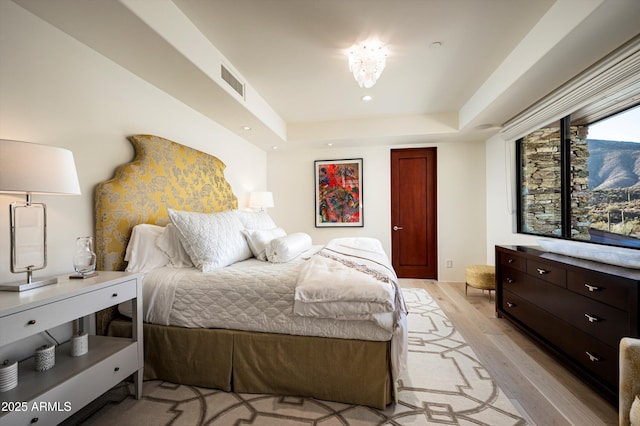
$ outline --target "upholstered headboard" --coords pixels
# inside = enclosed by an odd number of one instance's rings
[[[237,200],[224,176],[225,164],[216,157],[157,136],[149,135],[136,135],[128,138],[135,148],[135,156],[132,162],[119,166],[112,179],[98,184],[95,190],[95,206],[96,222],[95,249],[97,256],[97,268],[103,270],[124,270],[126,266],[124,255],[133,227],[141,223],[164,225],[168,222],[168,208],[209,213],[237,208]]]

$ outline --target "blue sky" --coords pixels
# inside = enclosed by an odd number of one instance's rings
[[[640,142],[640,105],[626,112],[599,122],[589,127],[588,139],[592,139],[613,140],[617,141]]]

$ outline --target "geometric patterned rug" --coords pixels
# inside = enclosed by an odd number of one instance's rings
[[[390,405],[384,410],[308,398],[253,394],[240,394],[158,381],[145,381],[142,400],[133,399],[132,385],[123,383],[106,394],[90,407],[67,421],[65,425],[209,425],[245,425],[278,426],[311,425],[326,426],[407,425],[526,425],[525,420],[481,365],[473,351],[428,293],[421,289],[403,289],[408,308],[409,342],[408,371],[400,378],[398,403]]]

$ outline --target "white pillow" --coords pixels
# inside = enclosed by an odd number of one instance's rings
[[[307,250],[311,248],[312,244],[311,238],[307,233],[294,233],[281,237],[273,239],[266,247],[266,255],[268,260],[273,263],[285,263],[292,260]]]
[[[246,229],[244,232],[246,238],[249,246],[254,256],[259,260],[265,261],[267,260],[266,253],[266,246],[275,238],[286,236],[286,232],[281,228],[275,228],[267,230],[252,230]]]
[[[156,238],[156,244],[161,251],[169,258],[169,265],[175,268],[182,268],[193,267],[194,265],[182,244],[179,233],[176,228],[172,223],[168,223],[164,231]]]
[[[163,233],[165,228],[160,226],[149,224],[137,224],[132,230],[131,236],[125,252],[125,256],[124,260],[129,262],[125,271],[134,272],[147,272],[154,269],[165,266],[169,263],[169,259],[156,245],[156,238]]]
[[[182,244],[194,265],[205,273],[251,257],[252,254],[243,233],[244,228],[234,211],[227,211],[210,214],[172,210],[168,209],[169,217],[179,232]]]
[[[267,230],[276,228],[277,226],[270,216],[265,212],[260,212],[246,211],[236,210],[234,211],[243,225],[245,229],[260,230]]]

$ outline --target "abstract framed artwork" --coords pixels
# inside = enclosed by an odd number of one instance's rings
[[[328,160],[316,160],[314,164],[315,184],[315,227],[363,227],[362,188],[362,173],[363,159]]]

